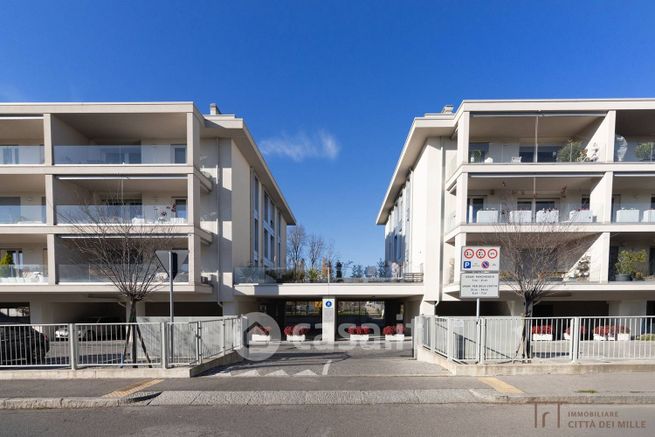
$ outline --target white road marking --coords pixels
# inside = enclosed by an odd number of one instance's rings
[[[302,371],[292,376],[318,376],[317,374],[312,371],[308,369],[303,371]]]
[[[323,367],[322,371],[322,375],[324,376],[328,375],[329,368],[332,361],[333,360],[328,360]]]

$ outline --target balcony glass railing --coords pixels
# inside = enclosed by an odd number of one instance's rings
[[[614,152],[614,162],[655,162],[655,141],[639,141],[631,139],[627,139],[621,136],[617,136],[615,139]]]
[[[141,164],[186,164],[186,145],[54,145],[54,163],[62,165],[71,164],[80,164],[121,165],[126,164],[130,165]]]
[[[96,266],[91,264],[58,264],[58,278],[59,282],[100,283],[111,283],[112,281],[106,276],[102,274],[102,270]],[[174,282],[179,283],[188,283],[188,265],[182,265],[182,271],[175,277]],[[154,282],[168,282],[168,274],[157,267],[150,266],[156,270]],[[150,276],[145,272],[135,274],[139,278],[145,278]],[[123,271],[122,267],[117,267],[115,271]],[[134,271],[135,267],[129,266],[130,271]],[[127,267],[124,271],[128,272]]]
[[[180,206],[162,205],[110,205],[101,204],[97,205],[60,205],[56,206],[57,224],[83,224],[106,223],[129,223],[137,225],[144,224],[157,224],[166,225],[187,224],[187,218],[186,209],[182,210]]]
[[[0,205],[0,224],[43,224],[46,220],[45,206],[41,205]]]
[[[572,210],[567,213],[554,209],[541,210],[534,212],[530,210],[516,210],[500,211],[496,209],[490,208],[476,211],[472,216],[468,218],[468,224],[479,224],[483,225],[504,224],[534,224],[563,223],[567,224],[572,223],[579,224],[590,223],[594,223],[594,216],[593,211],[586,209],[580,209]]]
[[[47,283],[48,278],[47,273],[47,265],[31,264],[22,264],[20,265],[0,265],[0,285],[5,284],[28,283]]]
[[[44,164],[44,147],[41,145],[0,145],[0,165],[25,165]]]
[[[612,219],[613,223],[623,223],[627,224],[646,223],[655,223],[655,209],[650,208],[646,209],[646,208],[641,209],[635,208],[622,208],[614,211]]]
[[[363,271],[358,273],[333,271],[329,279],[326,272],[315,270],[309,270],[303,271],[284,268],[252,267],[237,267],[234,272],[234,283],[247,284],[303,283],[389,283],[394,282],[415,283],[419,283],[423,282],[423,273],[414,273],[397,271],[392,273],[390,266],[383,275],[380,271],[370,272]]]
[[[505,163],[519,164],[528,163],[562,163],[585,162],[595,162],[598,160],[597,155],[597,151],[587,149],[582,143],[576,142],[571,143],[555,144],[523,145],[511,145],[480,143],[473,143],[469,145],[468,163],[482,164]]]

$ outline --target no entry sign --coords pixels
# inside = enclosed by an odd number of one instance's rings
[[[462,249],[461,271],[478,272],[499,272],[499,259],[500,247],[496,246],[464,246]]]

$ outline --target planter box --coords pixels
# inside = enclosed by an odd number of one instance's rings
[[[351,334],[349,338],[351,342],[365,342],[369,341],[369,334],[361,335]]]
[[[617,337],[616,340],[619,341],[630,341],[631,339],[631,337],[629,333],[617,333]]]
[[[393,335],[385,335],[385,341],[397,341],[401,342],[404,341],[405,337],[405,335],[403,334],[395,334]]]
[[[571,339],[571,334],[565,333],[564,334],[564,340],[571,340],[572,338]]]
[[[532,336],[532,340],[535,341],[552,341],[553,339],[553,335],[551,334],[533,334]]]
[[[272,340],[271,339],[270,335],[254,334],[252,334],[251,341],[253,343],[268,343]]]
[[[616,337],[612,336],[604,336],[599,334],[595,334],[594,332],[593,339],[596,341],[614,341]]]
[[[292,342],[303,342],[306,340],[306,336],[304,335],[287,335],[286,337],[287,341]]]

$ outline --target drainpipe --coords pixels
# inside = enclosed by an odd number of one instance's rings
[[[223,309],[223,305],[221,301],[221,290],[220,288],[222,279],[221,278],[221,266],[220,257],[221,245],[220,247],[222,231],[221,230],[221,215],[220,196],[221,186],[220,167],[217,163],[216,168],[216,181],[215,188],[216,192],[217,220],[216,236],[217,240],[216,244],[217,248],[217,260],[216,283],[216,291],[217,303],[220,308]],[[219,159],[220,162],[220,146],[218,138],[216,140]]]

